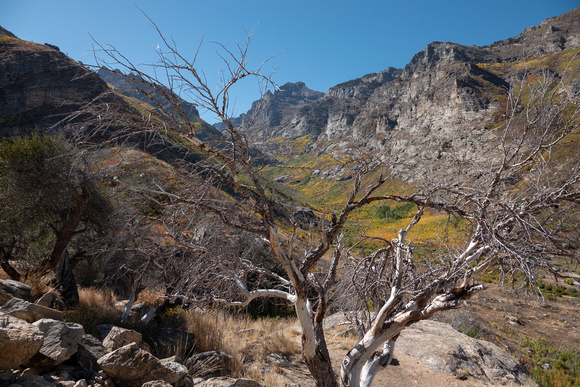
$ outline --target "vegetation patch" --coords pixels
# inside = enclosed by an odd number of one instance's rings
[[[524,349],[521,356],[520,361],[528,366],[532,376],[536,381],[540,387],[571,387],[580,385],[580,350],[562,350],[553,346],[542,338],[532,339],[525,338],[521,344]]]

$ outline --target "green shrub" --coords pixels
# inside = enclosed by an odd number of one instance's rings
[[[524,349],[522,359],[526,363],[530,366],[530,373],[540,387],[549,387],[560,386],[565,387],[580,386],[580,350],[563,350],[554,347],[544,339],[540,338],[534,340],[526,338],[521,344]]]
[[[377,211],[377,217],[386,219],[389,222],[397,221],[398,220],[413,217],[416,207],[415,203],[405,203],[391,207],[388,205],[381,205]]]

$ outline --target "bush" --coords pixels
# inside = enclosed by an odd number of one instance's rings
[[[414,203],[405,203],[403,204],[392,207],[388,205],[381,205],[377,211],[377,217],[386,219],[389,222],[397,221],[398,220],[413,217],[416,207]]]
[[[534,340],[526,338],[521,344],[524,349],[523,362],[528,363],[532,377],[534,378],[540,387],[569,387],[580,385],[580,350],[563,350],[555,348],[544,339],[540,338]]]

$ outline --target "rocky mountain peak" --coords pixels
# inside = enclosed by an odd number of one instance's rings
[[[16,38],[18,37],[9,31],[0,26],[0,36],[7,36],[12,38]]]
[[[497,126],[496,120],[510,83],[520,76],[517,70],[494,71],[503,65],[527,58],[531,59],[580,47],[580,7],[563,15],[546,20],[538,26],[529,28],[516,37],[482,47],[468,46],[450,42],[433,42],[417,53],[403,69],[391,68],[342,83],[330,88],[326,96],[309,101],[302,98],[287,98],[295,92],[285,94],[285,90],[301,89],[302,85],[284,85],[279,92],[274,94],[259,124],[247,132],[254,141],[261,143],[275,137],[294,139],[308,135],[310,143],[305,149],[316,149],[316,153],[335,152],[348,144],[369,147],[378,153],[388,152],[396,164],[406,162],[404,179],[412,181],[426,175],[448,174],[455,158],[469,159],[475,163],[487,161],[486,155],[497,137],[488,128]],[[273,145],[269,152],[278,152]]]
[[[252,121],[254,125],[254,132],[258,131],[260,134],[253,133],[251,137],[262,136],[270,137],[273,133],[267,133],[269,129],[277,126],[284,125],[291,121],[296,117],[300,115],[301,108],[310,104],[324,97],[325,93],[309,89],[304,82],[289,82],[279,87],[274,93],[267,91],[261,100],[255,101],[248,112],[232,119],[232,123],[237,126],[242,126],[248,121]],[[221,130],[225,127],[222,123],[217,123],[213,126]],[[261,133],[262,129],[267,132]]]
[[[389,67],[385,70],[377,73],[368,74],[360,78],[359,78],[345,82],[330,88],[327,94],[332,97],[347,98],[361,98],[366,99],[374,89],[393,80],[401,75],[402,70],[397,68]]]
[[[309,89],[304,82],[299,81],[295,83],[289,82],[281,86],[279,90],[274,94],[277,98],[294,99],[302,100],[307,101],[305,100],[313,101],[322,97],[324,93],[317,91]]]
[[[559,16],[548,18],[538,25],[528,27],[520,34],[514,37],[499,41],[485,47],[488,51],[490,62],[510,62],[521,59],[523,55],[536,57],[558,52],[580,46],[580,7],[579,7]]]
[[[404,68],[403,76],[408,77],[416,76],[419,74],[445,67],[453,63],[460,62],[479,61],[483,60],[483,55],[481,55],[479,48],[472,46],[470,47],[459,44],[448,42],[434,42],[427,45],[423,51],[418,52]]]

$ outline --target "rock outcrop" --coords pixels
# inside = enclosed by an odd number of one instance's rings
[[[300,99],[295,102],[285,97],[285,90],[270,94],[255,103],[248,113],[233,121],[240,126],[262,106],[263,110],[255,124],[247,133],[256,144],[267,142],[263,151],[274,154],[283,152],[277,144],[281,141],[266,141],[273,138],[297,139],[307,135],[309,143],[304,149],[318,154],[339,153],[349,146],[369,148],[388,160],[399,177],[410,183],[428,176],[436,180],[451,172],[474,176],[478,175],[481,165],[490,162],[489,155],[497,145],[499,135],[493,130],[497,125],[504,100],[511,85],[522,77],[522,72],[505,73],[490,71],[494,66],[525,59],[529,60],[580,47],[580,7],[561,16],[549,19],[538,26],[529,28],[518,36],[485,47],[469,46],[446,42],[433,42],[414,56],[404,69],[391,68],[331,87],[326,95],[311,100]],[[458,162],[473,164],[468,170],[459,170]],[[580,80],[572,80],[573,87],[580,91]]]
[[[324,96],[324,93],[309,89],[303,82],[291,83],[289,82],[280,87],[275,93],[267,91],[261,100],[255,101],[249,111],[232,120],[232,123],[237,126],[242,127],[252,123],[252,136],[254,139],[275,137],[280,136],[297,138],[309,133],[311,130],[308,117],[304,117],[304,113],[303,109]],[[220,130],[226,127],[223,123],[217,123],[213,125]],[[289,128],[281,131],[276,131],[276,128]],[[292,134],[287,133],[290,130]]]
[[[99,78],[97,74],[65,55],[54,46],[35,43],[19,39],[2,28],[0,36],[4,38],[0,44],[0,137],[5,137],[25,134],[36,127],[37,129],[51,126],[107,90],[107,84]]]
[[[431,370],[440,373],[449,373],[459,378],[467,379],[471,377],[482,381],[487,384],[494,385],[503,385],[511,383],[522,384],[528,380],[529,376],[522,366],[508,352],[489,342],[478,340],[457,332],[449,325],[441,322],[427,320],[419,322],[404,330],[396,342],[395,357],[398,352],[411,356]]]
[[[0,306],[0,312],[19,318],[31,323],[43,318],[48,318],[58,320],[63,320],[63,313],[60,311],[29,302],[16,297],[13,297],[4,302],[4,304]]]

